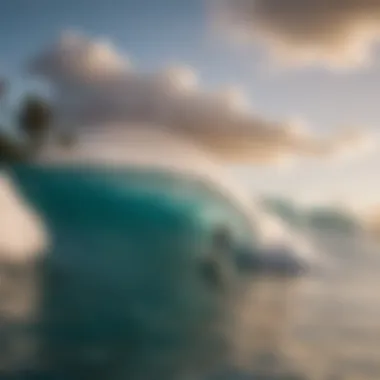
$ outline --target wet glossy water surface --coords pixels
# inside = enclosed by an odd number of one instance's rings
[[[199,279],[192,258],[205,241],[215,220],[224,220],[241,232],[241,238],[249,234],[245,219],[229,205],[222,207],[223,201],[197,184],[164,176],[155,178],[131,172],[125,177],[107,172],[107,182],[103,173],[87,176],[79,172],[46,170],[23,173],[17,175],[24,175],[24,192],[36,200],[55,241],[48,254],[49,269],[43,262],[21,264],[1,263],[0,278],[0,378],[32,378],[63,379],[62,374],[42,374],[55,359],[74,367],[79,379],[125,379],[128,373],[136,374],[135,379],[170,380],[199,379],[189,368],[202,367],[204,361],[221,360],[224,341],[219,332],[220,315],[225,315],[226,310],[238,316],[233,327],[233,354],[225,368],[210,376],[212,380],[264,379],[349,380],[380,379],[380,249],[361,234],[341,234],[330,231],[307,231],[319,250],[329,259],[318,273],[300,278],[274,277],[244,274],[240,303],[232,303]],[[41,334],[59,346],[61,351],[54,356],[40,341]],[[154,340],[138,328],[160,329]],[[186,370],[159,365],[169,358]],[[136,343],[143,353],[149,351],[149,360],[144,362],[136,349]],[[135,340],[135,345],[129,347],[122,344]],[[128,230],[136,239],[126,239]],[[193,244],[194,236],[198,236],[197,249]],[[81,363],[75,363],[75,357],[81,357]],[[152,374],[150,368],[161,369]]]

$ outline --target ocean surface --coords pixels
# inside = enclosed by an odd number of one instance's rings
[[[380,284],[380,264],[379,245],[361,233],[347,235],[329,230],[315,231],[311,234],[321,250],[327,252],[331,260],[316,276],[305,278],[288,285],[286,298],[283,284],[278,286],[277,299],[273,306],[286,302],[288,306],[287,312],[279,314],[266,308],[270,315],[265,318],[266,322],[259,322],[260,327],[246,334],[246,338],[252,346],[258,342],[263,326],[269,326],[267,336],[262,337],[267,343],[271,342],[273,355],[267,355],[267,361],[260,357],[263,345],[259,344],[258,353],[253,357],[252,362],[238,368],[228,368],[214,378],[220,380],[266,379],[279,380],[291,379],[318,380],[380,380],[380,302],[379,298]],[[258,285],[252,282],[251,291],[253,300],[257,299]],[[257,302],[252,301],[250,316],[256,315]],[[270,291],[266,302],[276,299]],[[261,286],[269,290],[273,283],[268,287],[263,279]]]
[[[87,191],[96,183],[96,189],[104,189],[103,176],[92,177],[91,184],[81,175],[75,185],[66,186],[61,172],[43,188],[35,185],[39,174],[35,173],[29,179],[28,191],[37,192],[42,206],[51,208],[46,215],[56,240],[49,254],[58,266],[47,269],[39,262],[18,265],[2,262],[0,268],[0,379],[68,379],[63,376],[44,372],[47,360],[52,360],[51,352],[42,351],[36,335],[48,333],[64,349],[59,356],[60,365],[66,361],[73,366],[73,358],[77,355],[75,339],[80,339],[80,355],[86,355],[88,367],[79,362],[76,372],[83,373],[80,379],[106,379],[125,378],[114,373],[126,364],[125,353],[131,346],[105,352],[86,348],[85,340],[93,348],[94,339],[102,344],[111,336],[114,342],[125,322],[121,316],[129,315],[132,303],[137,316],[154,329],[163,329],[168,335],[158,335],[156,342],[147,342],[151,354],[148,362],[141,362],[138,356],[126,365],[144,369],[136,380],[176,380],[161,367],[162,373],[150,373],[160,360],[174,360],[184,367],[202,365],[202,361],[220,360],[224,342],[217,339],[209,322],[218,320],[211,314],[224,309],[223,299],[202,288],[189,270],[189,255],[177,256],[179,245],[189,241],[184,231],[188,231],[189,224],[182,225],[177,212],[162,218],[160,234],[144,238],[148,219],[155,225],[162,216],[155,198],[155,208],[140,208],[138,203],[125,204],[126,209],[136,211],[133,224],[123,220],[123,228],[115,222],[115,217],[124,215],[118,202],[107,203],[107,208],[102,207],[104,194]],[[317,248],[323,258],[319,271],[299,279],[259,276],[244,278],[245,286],[239,304],[230,304],[230,311],[238,316],[238,323],[233,328],[234,351],[227,364],[205,379],[220,380],[262,379],[347,380],[380,379],[380,260],[379,247],[360,231],[348,233],[332,229],[310,228],[304,232]],[[218,206],[204,211],[210,200],[201,190],[185,194],[192,187],[185,183],[181,192],[178,183],[171,185],[168,177],[155,182],[156,190],[160,189],[159,204],[167,206],[169,200],[187,201],[181,212],[203,216],[206,227],[213,218],[220,217]],[[125,257],[125,226],[137,235],[133,251],[138,247],[147,256]],[[40,326],[47,311],[54,314],[62,329],[27,331],[30,326]],[[95,288],[86,283],[84,274],[96,277],[96,284],[112,283],[124,290],[116,295],[105,288]],[[78,311],[83,318],[83,331],[65,330],[72,315],[77,315]],[[171,243],[170,250],[166,245],[157,245],[168,230],[177,229],[179,240]],[[128,324],[127,340],[143,338],[132,319]],[[140,194],[151,185],[139,180],[133,194]],[[78,208],[78,201],[95,208],[91,210],[81,207],[82,213],[74,218],[72,213]],[[189,371],[178,379],[195,380],[201,377]],[[244,231],[244,220],[229,218],[232,224]],[[143,284],[139,280],[141,271],[150,272],[149,281]],[[108,248],[107,254],[118,260],[110,272],[108,265],[110,256],[103,255]],[[120,188],[120,174],[107,178]],[[201,331],[191,330],[195,318],[199,318]],[[160,357],[161,346],[176,354]],[[44,299],[41,306],[41,278],[43,279]],[[161,257],[151,256],[150,250],[160,251]],[[147,198],[134,197],[133,202],[140,200],[146,205]],[[131,283],[125,285],[125,267]],[[162,304],[166,305],[165,313],[157,314]],[[92,363],[104,363],[96,366],[96,371],[90,370]],[[172,272],[174,267],[184,268],[182,272]],[[169,294],[173,298],[159,299],[163,294]],[[192,336],[204,337],[204,340],[191,340]],[[66,204],[64,197],[75,197]],[[158,319],[162,325],[151,325]],[[107,233],[104,224],[111,226]],[[80,183],[82,190],[74,189]]]
[[[339,259],[339,264],[314,278],[306,278],[295,282],[261,278],[249,283],[245,294],[250,301],[245,304],[245,315],[242,310],[236,311],[244,315],[244,328],[238,330],[238,344],[235,363],[229,365],[204,379],[221,380],[265,379],[270,380],[302,379],[307,380],[376,380],[380,379],[380,305],[379,301],[380,279],[378,274],[380,269],[380,261],[378,256],[361,260],[357,257]],[[19,311],[32,306],[34,297],[34,273],[35,267],[15,268],[2,266],[2,280],[0,298],[2,312],[7,309]],[[17,314],[13,320],[14,324],[6,322],[0,332],[0,345],[1,363],[14,366],[25,365],[25,360],[35,360],[29,357],[33,342],[25,341],[25,333],[12,331],[12,326],[17,326],[18,319]],[[18,377],[3,374],[0,378],[8,379],[51,378],[53,377],[29,377],[27,371]],[[31,368],[35,364],[30,362]],[[343,245],[341,238],[339,243]]]

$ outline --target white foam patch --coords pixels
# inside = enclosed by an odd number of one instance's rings
[[[0,174],[0,261],[15,262],[26,261],[35,258],[43,253],[48,243],[48,236],[42,222],[38,216],[24,201],[20,196],[9,177],[4,174]]]

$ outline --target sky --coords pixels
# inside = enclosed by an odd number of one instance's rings
[[[24,92],[42,88],[38,82],[30,78],[25,71],[26,62],[43,47],[54,42],[63,31],[77,31],[93,39],[106,38],[142,72],[158,71],[170,65],[185,65],[194,69],[204,91],[216,91],[231,85],[244,91],[249,107],[260,115],[260,120],[274,120],[282,123],[288,120],[303,120],[315,135],[334,134],[342,127],[355,127],[375,141],[380,112],[377,102],[380,97],[380,55],[377,50],[379,1],[347,1],[342,7],[339,1],[305,1],[303,5],[293,0],[271,0],[266,2],[249,0],[208,2],[201,0],[82,0],[59,2],[44,0],[34,0],[33,5],[27,0],[3,0],[1,4],[0,23],[0,76],[8,79],[11,89],[7,103],[13,107]],[[359,209],[371,207],[379,202],[380,178],[377,174],[380,157],[380,150],[375,148],[370,151],[340,160],[300,156],[292,166],[242,162],[234,166],[236,177],[252,189],[252,193],[269,193],[308,203],[337,203]]]

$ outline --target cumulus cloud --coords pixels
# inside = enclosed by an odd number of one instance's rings
[[[207,91],[201,88],[196,74],[191,68],[184,66],[173,66],[157,73],[143,73],[133,69],[129,61],[115,50],[112,45],[101,41],[93,41],[83,36],[70,33],[62,37],[57,43],[49,47],[31,61],[28,67],[31,73],[45,78],[54,87],[57,115],[61,125],[79,125],[86,126],[103,122],[141,123],[166,126],[194,140],[227,161],[246,162],[277,161],[286,157],[301,156],[327,156],[338,154],[347,148],[351,151],[356,151],[361,144],[361,135],[347,141],[347,135],[323,139],[316,137],[305,129],[301,131],[288,122],[279,122],[253,112],[249,106],[249,101],[242,91],[233,86],[216,92]]]
[[[374,44],[380,40],[380,0],[375,0],[211,0],[212,8],[217,24],[245,42],[251,42],[266,46],[274,57],[287,63],[296,64],[320,64],[335,68],[360,66],[370,61]]]

